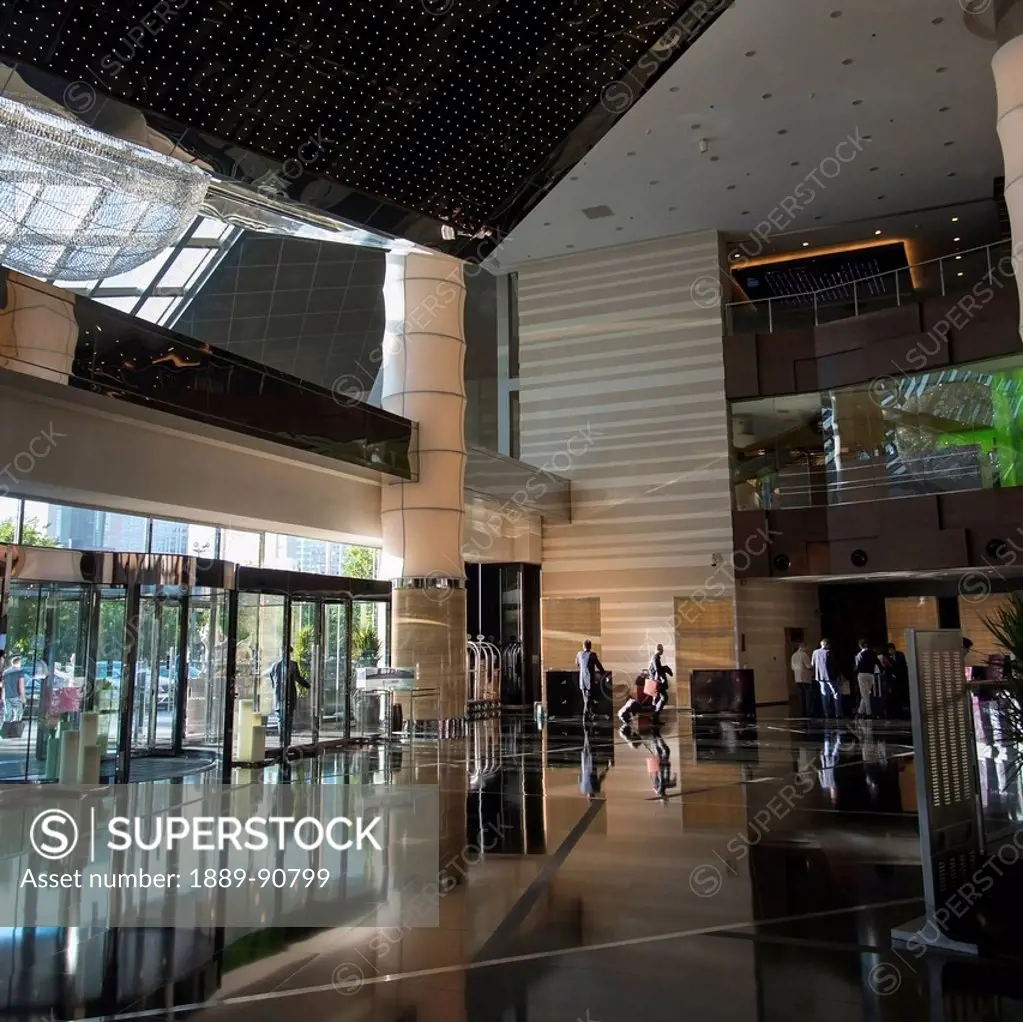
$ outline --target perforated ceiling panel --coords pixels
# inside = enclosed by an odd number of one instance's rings
[[[86,108],[89,88],[122,99],[202,134],[231,142],[290,166],[297,178],[320,174],[359,192],[340,203],[349,217],[367,225],[406,233],[414,227],[404,210],[433,220],[439,248],[443,221],[449,250],[472,258],[482,237],[491,248],[733,1],[729,0],[291,0],[218,0],[214,3],[167,0],[161,2],[1,0],[0,47],[5,55],[79,83],[72,107]]]

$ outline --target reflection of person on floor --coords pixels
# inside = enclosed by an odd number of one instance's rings
[[[271,667],[270,678],[273,685],[282,746],[287,745],[291,738],[291,733],[299,686],[308,692],[311,687],[303,676],[297,661],[293,656],[294,648],[289,645],[286,656],[279,660]],[[287,662],[287,672],[286,683],[283,683],[285,678],[285,662]]]
[[[648,759],[648,767],[654,792],[662,798],[666,797],[668,790],[677,786],[677,780],[671,776],[670,748],[661,736],[660,731],[655,728],[651,733],[654,747],[653,752]]]
[[[576,660],[579,671],[579,682],[583,703],[583,718],[592,717],[592,706],[591,697],[593,686],[597,679],[605,673],[603,666],[593,649],[591,640],[585,640],[581,651],[577,653]]]
[[[678,786],[678,778],[671,775],[671,756],[669,747],[662,737],[658,727],[651,728],[650,735],[653,745],[648,745],[625,721],[619,730],[620,736],[634,749],[639,750],[646,747],[648,771],[653,791],[664,799],[668,790]]]
[[[600,793],[603,780],[607,772],[607,767],[600,773],[596,768],[590,743],[590,727],[584,727],[584,741],[581,758],[580,781],[580,790],[589,800],[593,800]]]
[[[837,802],[838,790],[835,774],[835,769],[839,761],[841,745],[841,733],[836,730],[829,730],[825,735],[823,747],[820,757],[818,775],[821,788],[828,790],[833,804]]]

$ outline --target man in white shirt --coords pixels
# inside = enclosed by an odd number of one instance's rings
[[[800,701],[801,715],[805,718],[811,717],[813,708],[812,689],[813,676],[811,658],[805,643],[800,643],[797,649],[792,655],[790,663]]]

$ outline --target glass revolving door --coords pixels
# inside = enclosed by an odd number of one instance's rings
[[[3,702],[3,725],[0,731],[0,781],[56,779],[59,734],[63,727],[75,726],[84,701],[89,647],[90,587],[86,585],[13,580],[8,591],[7,619],[2,686]]]

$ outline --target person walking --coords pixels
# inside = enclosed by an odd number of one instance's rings
[[[865,639],[860,639],[858,644],[859,648],[855,658],[855,669],[857,685],[859,690],[860,698],[856,713],[857,717],[871,718],[872,714],[871,702],[875,677],[879,664],[877,656]]]
[[[890,698],[891,715],[909,719],[910,713],[909,678],[908,663],[904,653],[898,650],[895,643],[889,643],[887,647],[887,655],[891,665],[891,671],[893,683]]]
[[[892,715],[892,700],[895,689],[895,669],[893,660],[887,649],[878,654],[878,665],[875,676],[877,683],[876,687],[877,697],[874,708],[875,717],[887,718]]]
[[[576,655],[576,661],[579,671],[579,684],[582,695],[583,705],[583,719],[592,718],[592,690],[598,675],[602,676],[605,672],[603,666],[596,654],[592,649],[592,641],[587,639],[583,644],[583,649]]]
[[[668,683],[668,678],[673,675],[672,668],[662,663],[664,649],[662,644],[657,644],[648,666],[650,686],[647,690],[647,694],[652,695],[653,701],[654,722],[659,724],[659,713],[667,703]]]
[[[800,643],[797,649],[792,655],[790,663],[800,703],[801,717],[808,718],[812,716],[813,705],[811,684],[813,679],[813,671],[811,658],[805,643]]]
[[[11,658],[10,666],[3,671],[3,693],[4,715],[3,723],[10,726],[7,730],[12,734],[18,730],[18,726],[23,719],[26,695],[26,687],[29,671],[24,665],[24,657],[16,655]]]
[[[839,715],[841,704],[841,678],[835,658],[831,650],[829,640],[821,639],[819,647],[812,654],[811,660],[815,680],[820,688],[824,718],[833,719]]]
[[[302,674],[300,667],[294,656],[294,648],[289,646],[285,655],[270,668],[270,679],[274,687],[278,716],[281,747],[285,749],[290,745],[299,686],[307,692],[311,689],[309,684]]]

